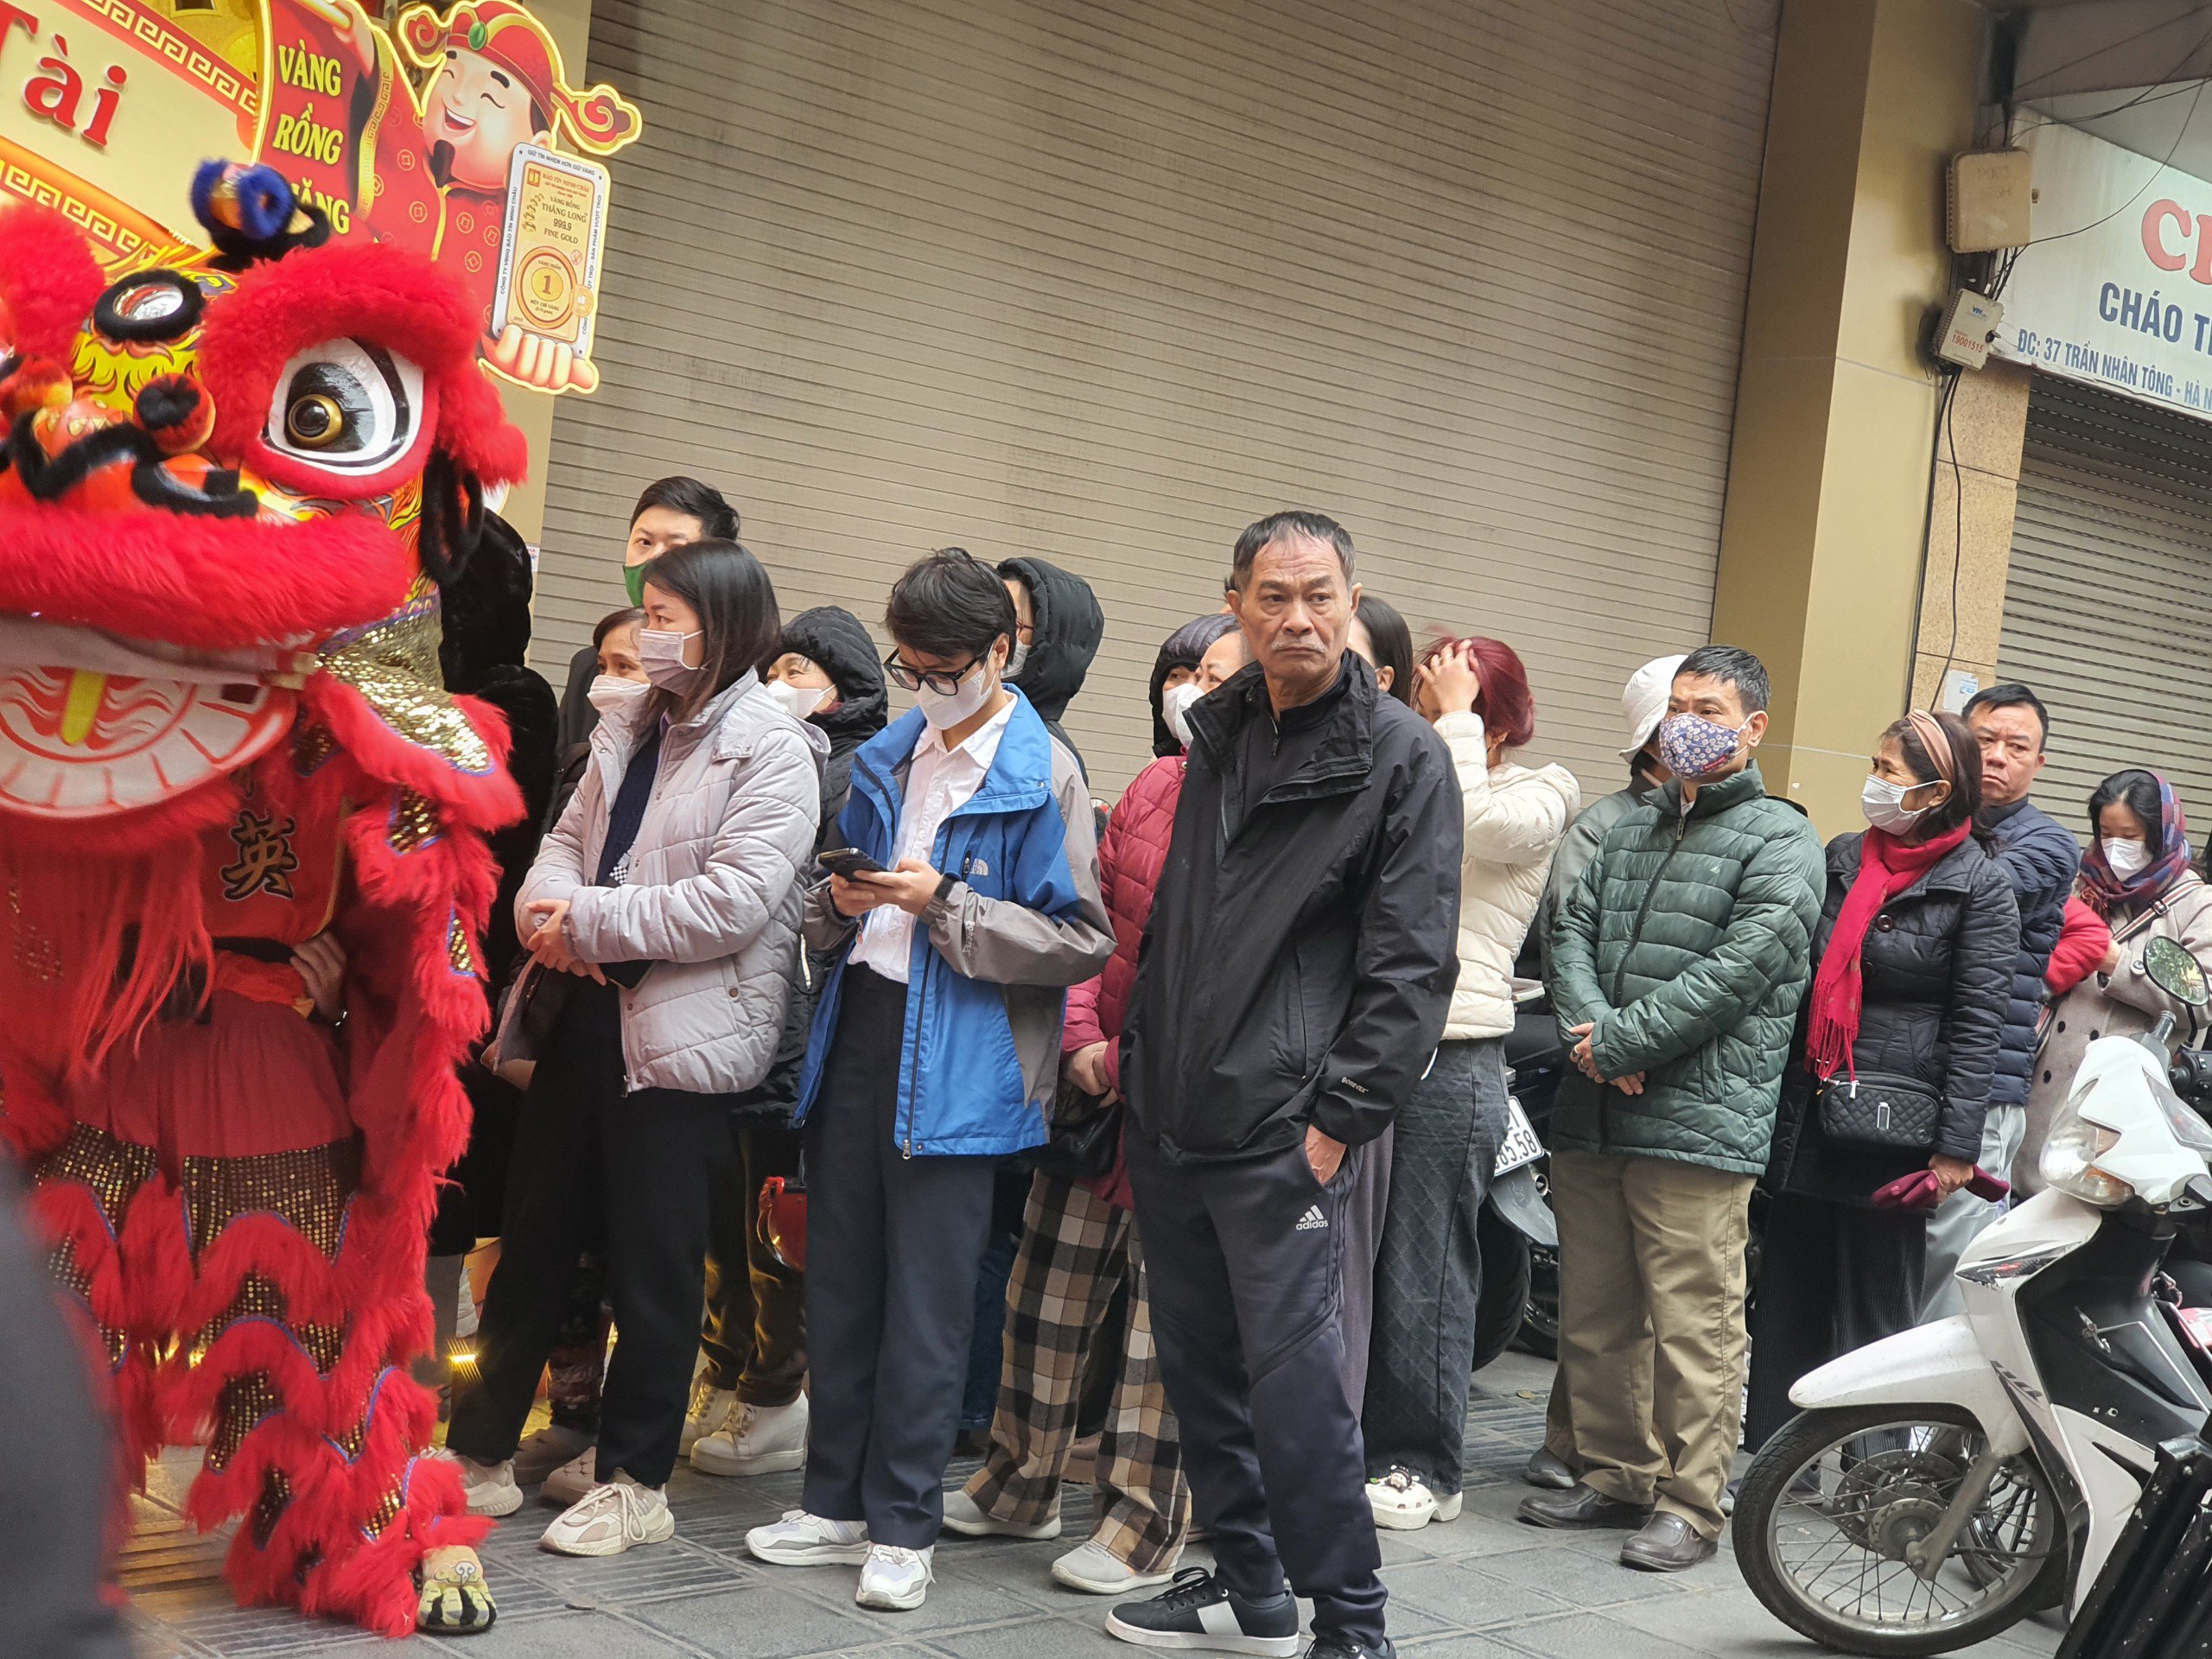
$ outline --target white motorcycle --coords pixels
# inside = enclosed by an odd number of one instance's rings
[[[1967,1313],[1872,1344],[1802,1377],[1790,1395],[1802,1412],[1762,1448],[1745,1478],[1734,1515],[1735,1548],[1745,1580],[1768,1610],[1794,1630],[1831,1649],[1864,1655],[1932,1656],[1979,1643],[2043,1607],[2075,1603],[2093,1582],[2132,1513],[2161,1442],[2199,1431],[2212,1411],[2212,1364],[2158,1273],[2180,1217],[2212,1205],[2212,1129],[2176,1095],[2168,1077],[2171,1015],[2145,1038],[2107,1038],[2089,1045],[2069,1099],[2055,1116],[2039,1164],[2046,1186],[1976,1239],[1957,1269]],[[2153,938],[2145,950],[2145,974],[2192,1009],[2212,1003],[2203,968],[2172,940]]]

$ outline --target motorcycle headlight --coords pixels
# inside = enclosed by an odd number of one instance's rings
[[[2050,1186],[2098,1207],[2116,1207],[2134,1194],[2133,1185],[2097,1167],[2096,1159],[2117,1145],[2121,1136],[2115,1131],[2087,1122],[2070,1100],[2055,1116],[2039,1157],[2039,1169],[2043,1180]]]

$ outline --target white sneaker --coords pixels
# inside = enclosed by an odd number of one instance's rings
[[[680,1435],[679,1453],[689,1453],[701,1439],[724,1430],[739,1406],[734,1390],[715,1389],[703,1371],[694,1379],[690,1405]]]
[[[933,1548],[920,1550],[877,1544],[869,1548],[861,1572],[855,1601],[861,1607],[887,1611],[909,1611],[921,1607],[933,1578]]]
[[[786,1511],[779,1522],[750,1529],[746,1535],[746,1548],[756,1558],[772,1564],[786,1566],[861,1565],[868,1560],[870,1548],[865,1522],[829,1520],[797,1509]]]
[[[663,1490],[642,1486],[620,1471],[612,1482],[598,1485],[549,1525],[540,1541],[543,1549],[569,1555],[594,1557],[614,1555],[637,1545],[664,1542],[675,1535],[675,1523]]]
[[[514,1514],[523,1504],[523,1493],[515,1478],[512,1459],[495,1465],[485,1465],[466,1457],[441,1448],[427,1454],[459,1469],[466,1499],[467,1514],[476,1516],[500,1518]]]
[[[543,1484],[548,1475],[594,1446],[594,1437],[576,1428],[550,1424],[522,1440],[513,1461],[517,1483],[525,1487]]]
[[[963,1488],[947,1491],[944,1498],[943,1527],[964,1536],[1001,1536],[1028,1541],[1046,1541],[1059,1537],[1063,1523],[1057,1510],[1044,1522],[1021,1524],[1001,1520],[982,1510]]]
[[[1447,1522],[1457,1519],[1462,1511],[1464,1498],[1460,1493],[1440,1499],[1422,1478],[1402,1465],[1395,1465],[1383,1477],[1368,1482],[1367,1491],[1375,1522],[1380,1528],[1402,1530],[1419,1529],[1433,1521]]]
[[[721,1428],[699,1439],[689,1450],[693,1467],[709,1475],[741,1477],[799,1470],[805,1463],[810,1409],[806,1395],[802,1394],[783,1407],[763,1407],[738,1403]]]
[[[1050,1571],[1054,1580],[1069,1587],[1095,1595],[1115,1595],[1169,1582],[1174,1575],[1175,1563],[1172,1559],[1161,1571],[1149,1573],[1137,1573],[1095,1540],[1089,1540],[1053,1562]]]
[[[547,1475],[541,1485],[541,1497],[565,1508],[575,1504],[601,1483],[596,1474],[597,1453],[595,1446],[588,1446],[578,1455]]]

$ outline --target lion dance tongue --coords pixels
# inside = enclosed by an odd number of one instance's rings
[[[0,215],[0,1124],[30,1170],[57,1280],[87,1317],[134,1479],[162,1445],[207,1440],[188,1510],[202,1528],[242,1516],[226,1570],[242,1600],[290,1602],[397,1636],[414,1625],[414,1574],[426,1551],[477,1539],[452,1468],[423,1458],[435,1408],[405,1369],[431,1338],[423,1260],[436,1178],[462,1148],[467,1110],[454,1066],[485,1016],[475,956],[493,883],[481,833],[520,814],[497,717],[440,686],[436,579],[468,555],[486,485],[518,477],[524,448],[477,368],[471,308],[423,259],[385,246],[333,245],[271,172],[209,165],[194,195],[220,252],[105,280],[67,220],[30,206]],[[346,952],[343,1024],[319,1018],[292,952],[327,931]]]

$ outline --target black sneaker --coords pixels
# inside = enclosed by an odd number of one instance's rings
[[[1395,1659],[1395,1648],[1386,1638],[1379,1647],[1342,1631],[1317,1631],[1304,1659]]]
[[[1166,1591],[1153,1599],[1121,1605],[1109,1612],[1104,1624],[1107,1633],[1128,1643],[1157,1648],[1210,1650],[1292,1659],[1300,1650],[1299,1615],[1295,1601],[1287,1592],[1264,1602],[1246,1601],[1224,1590],[1205,1567],[1192,1567],[1179,1573]]]

